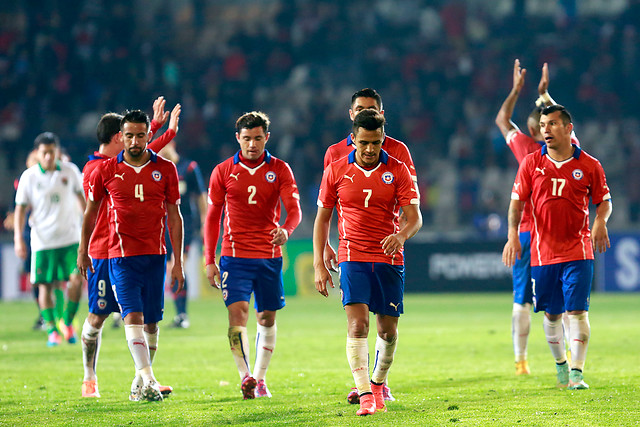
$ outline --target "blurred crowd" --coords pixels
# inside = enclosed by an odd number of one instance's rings
[[[263,110],[273,119],[268,150],[291,164],[301,190],[304,218],[296,237],[310,237],[325,148],[345,137],[350,129],[348,110],[352,93],[364,87],[374,87],[383,97],[388,134],[407,143],[414,157],[421,189],[425,233],[504,238],[509,195],[517,165],[493,119],[512,86],[512,63],[517,57],[528,71],[526,87],[517,104],[513,120],[522,128],[537,96],[536,88],[543,62],[550,63],[550,95],[573,113],[577,135],[586,151],[596,156],[605,168],[616,206],[610,228],[628,228],[640,225],[640,78],[640,1],[554,0],[354,0],[350,1],[264,0],[81,0],[76,2],[23,0],[1,6],[0,15],[0,212],[12,209],[13,181],[21,172],[35,136],[44,130],[56,132],[72,159],[82,168],[87,155],[98,149],[94,129],[103,112],[139,108],[150,112],[154,97],[164,94],[169,110],[177,101],[183,105],[177,149],[186,157],[196,159],[207,178],[214,165],[237,151],[234,124],[236,117],[249,110]]]

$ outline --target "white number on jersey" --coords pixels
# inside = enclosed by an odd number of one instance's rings
[[[560,178],[551,178],[552,182],[553,182],[552,195],[555,196],[562,196],[562,191],[566,183],[566,179]]]
[[[252,185],[248,187],[249,196],[248,199],[248,204],[257,204],[257,200],[256,202],[253,198],[255,197],[257,190],[258,189],[254,186]]]
[[[365,198],[364,205],[365,208],[368,208],[369,206],[368,202],[372,194],[372,189],[363,189],[362,191],[367,194]]]
[[[140,202],[144,202],[143,185],[144,184],[136,184],[135,187],[135,197],[141,200],[140,201]]]
[[[98,296],[100,297],[104,297],[106,294],[106,284],[105,280],[99,280],[98,285]]]
[[[224,271],[221,277],[221,289],[223,289],[227,287],[226,281],[228,277],[228,271]]]

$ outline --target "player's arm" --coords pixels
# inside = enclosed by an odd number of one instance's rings
[[[84,212],[80,240],[77,261],[77,266],[80,273],[86,280],[88,271],[94,272],[93,265],[88,253],[88,248],[91,236],[94,230],[101,202],[101,200],[94,201],[91,197],[86,201],[86,207]]]
[[[151,123],[151,129],[152,136],[156,134],[159,129],[165,124],[169,116],[169,112],[165,112],[164,108],[165,108],[166,101],[163,96],[159,96],[153,103],[153,117]]]
[[[509,206],[508,213],[508,240],[503,250],[502,259],[504,264],[508,267],[512,267],[515,263],[516,259],[520,259],[521,253],[521,246],[519,238],[519,226],[521,221],[524,202],[514,199],[512,199]]]
[[[157,153],[163,148],[177,135],[178,129],[179,118],[181,111],[181,105],[177,103],[171,113],[168,129],[159,137],[155,140],[150,143],[148,147]]]
[[[612,212],[612,204],[610,198],[597,205],[596,212],[596,217],[595,217],[591,232],[591,239],[595,250],[600,253],[605,252],[610,246],[610,242],[607,227],[607,222]]]
[[[323,256],[328,239],[329,227],[333,210],[319,206],[314,223],[313,234],[313,263],[315,275],[314,279],[316,288],[320,294],[326,297],[328,296],[327,283],[333,288],[334,286],[330,273],[326,266]]]
[[[270,231],[270,233],[273,237],[271,243],[272,244],[281,246],[288,241],[289,237],[300,223],[302,217],[302,213],[299,200],[300,198],[296,183],[290,168],[287,167],[289,175],[282,187],[280,191],[280,197],[285,208],[287,214],[285,222],[282,227],[278,227]]]
[[[401,207],[406,217],[406,222],[399,232],[387,236],[380,242],[385,255],[393,256],[401,250],[407,240],[415,235],[422,226],[422,217],[417,204],[412,204]]]
[[[511,120],[516,103],[525,81],[526,69],[522,69],[520,66],[520,62],[517,58],[514,62],[513,77],[513,85],[512,89],[500,108],[495,120],[496,124],[505,138],[506,140],[508,133],[512,130],[517,130],[518,128],[512,120]]]
[[[79,191],[81,192],[77,192],[76,195],[78,202],[83,213],[86,209],[86,201],[84,193],[84,191]]]
[[[14,224],[13,223],[14,231],[14,249],[17,256],[21,259],[25,259],[28,251],[26,245],[23,234],[24,229],[26,221],[26,214],[29,209],[27,205],[20,204],[16,204],[13,218]]]
[[[218,288],[220,287],[220,274],[219,269],[216,263],[216,249],[219,236],[222,213],[224,205],[217,205],[210,203],[205,220],[204,231],[204,244],[206,272],[207,278],[211,286]]]
[[[171,270],[171,283],[178,282],[176,293],[179,293],[183,288],[185,279],[183,261],[184,240],[183,219],[178,204],[171,203],[167,203],[167,215],[171,244],[173,248],[173,266]]]

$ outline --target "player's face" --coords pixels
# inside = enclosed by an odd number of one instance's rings
[[[246,160],[257,160],[263,153],[265,149],[265,146],[269,138],[270,132],[265,134],[264,129],[260,126],[250,129],[242,128],[240,133],[236,132],[236,138],[240,146],[242,155]]]
[[[382,143],[384,139],[384,134],[382,128],[375,130],[367,130],[359,127],[357,134],[352,134],[351,136],[356,148],[356,153],[355,155],[357,164],[364,167],[373,167],[379,162],[380,152],[382,147]]]
[[[548,148],[553,149],[558,149],[571,144],[571,132],[574,126],[570,123],[566,125],[563,122],[559,111],[554,112],[540,117],[540,131],[545,142]]]
[[[354,102],[351,109],[349,110],[349,114],[352,121],[353,121],[356,115],[362,111],[367,109],[371,109],[379,112],[384,115],[384,110],[380,110],[380,106],[379,106],[374,98],[364,97],[358,97]]]
[[[55,164],[57,157],[57,148],[55,144],[41,144],[38,146],[37,153],[38,161],[43,169],[50,171],[55,170]]]
[[[146,123],[138,123],[126,122],[122,127],[122,131],[121,131],[125,152],[133,159],[139,159],[145,152],[149,136],[148,129]]]

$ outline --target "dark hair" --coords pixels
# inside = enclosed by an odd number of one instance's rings
[[[115,113],[111,112],[103,115],[100,120],[98,124],[96,132],[98,141],[101,144],[109,144],[113,136],[120,132],[120,124],[123,117],[122,115]]]
[[[378,106],[379,110],[382,110],[382,100],[381,96],[375,89],[369,88],[365,88],[358,91],[353,94],[351,102],[351,106],[353,106],[357,98],[371,98],[375,99]]]
[[[259,126],[263,128],[265,134],[267,133],[270,124],[270,120],[267,114],[259,111],[251,111],[253,112],[246,113],[237,119],[236,124],[236,130],[239,134],[242,129],[252,129]]]
[[[560,112],[560,116],[562,120],[564,125],[568,125],[568,124],[572,123],[572,118],[568,110],[563,106],[559,104],[555,104],[547,107],[542,110],[541,115],[548,115],[555,112]]]
[[[528,120],[531,120],[535,122],[535,123],[539,123],[540,119],[541,113],[544,107],[535,107],[531,112],[528,117]]]
[[[57,148],[60,144],[59,137],[55,134],[51,132],[45,132],[40,134],[35,138],[34,145],[36,149],[41,145],[49,145],[54,144]]]
[[[352,129],[355,136],[358,132],[358,129],[361,128],[372,131],[374,130],[381,129],[384,133],[384,128],[385,120],[384,116],[378,112],[374,110],[369,109],[365,109],[355,116]]]
[[[125,123],[145,123],[148,131],[150,124],[150,119],[148,115],[144,112],[140,110],[126,110],[123,114],[123,116],[120,122],[120,128],[122,128]]]

